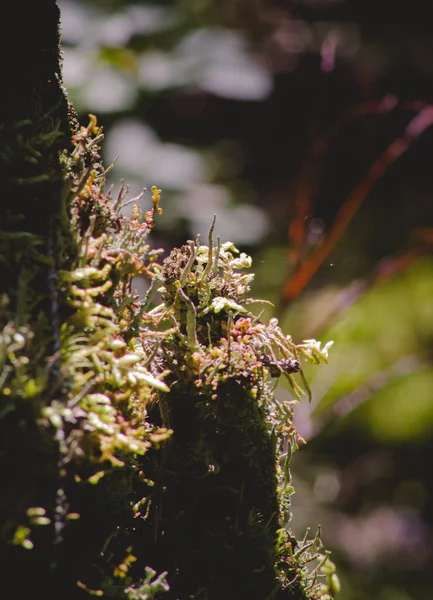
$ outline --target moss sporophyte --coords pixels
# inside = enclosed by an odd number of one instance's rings
[[[27,314],[25,284],[18,291],[19,320],[7,297],[0,302],[0,315],[5,325],[0,336],[0,385],[4,402],[0,418],[27,405],[35,407],[39,435],[56,443],[58,450],[53,466],[57,491],[36,501],[30,488],[27,507],[7,525],[12,543],[35,552],[39,527],[51,528],[57,543],[67,543],[67,528],[80,532],[78,515],[88,524],[96,504],[102,503],[113,518],[103,517],[77,579],[80,590],[113,597],[144,598],[163,591],[167,598],[227,599],[250,598],[330,599],[339,588],[335,571],[319,535],[297,542],[290,533],[291,457],[300,440],[293,423],[293,407],[302,396],[312,397],[302,370],[302,360],[315,364],[327,361],[331,341],[323,346],[314,339],[295,344],[290,336],[283,333],[276,318],[265,323],[249,309],[261,300],[249,297],[251,259],[229,242],[213,241],[215,217],[205,246],[198,239],[172,251],[162,262],[147,240],[160,210],[161,189],[152,188],[152,208],[143,215],[136,199],[129,218],[122,213],[128,189],[123,184],[116,200],[103,192],[106,175],[98,153],[102,132],[92,116],[89,126],[76,131],[73,150],[61,153],[65,180],[63,192],[71,250],[55,263],[59,314],[59,348],[50,364],[56,364],[55,383],[37,359],[44,331]],[[275,378],[286,377],[294,396],[292,401],[280,401],[274,396]],[[147,292],[142,298],[132,289],[135,277],[147,279]],[[29,256],[37,256],[37,245],[31,238],[20,240]],[[83,524],[82,537],[92,535]],[[153,305],[157,294],[162,302]],[[167,577],[153,577],[167,571]]]

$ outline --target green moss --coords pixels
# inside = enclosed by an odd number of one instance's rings
[[[260,600],[330,598],[339,585],[319,536],[296,543],[290,533],[290,460],[299,440],[292,419],[294,402],[278,403],[273,393],[272,378],[287,377],[297,398],[309,391],[301,369],[301,358],[316,363],[327,358],[327,350],[311,339],[297,346],[281,331],[275,319],[263,324],[248,308],[257,301],[248,297],[251,259],[228,242],[214,244],[212,223],[207,247],[191,240],[160,263],[147,241],[160,210],[160,189],[152,188],[152,208],[143,215],[135,205],[129,218],[122,215],[127,189],[122,188],[115,201],[104,190],[106,172],[98,154],[102,133],[92,115],[88,127],[79,127],[62,89],[58,45],[58,9],[52,1],[15,9],[20,34],[4,40],[9,53],[7,85],[1,97],[0,150],[0,480],[2,484],[0,542],[3,569],[2,594],[9,598],[79,599],[91,596],[136,600],[149,600],[163,592],[167,598],[214,600],[248,598]],[[146,277],[150,289],[143,299],[132,288],[134,277]],[[153,291],[162,292],[162,304],[151,307]],[[42,26],[33,27],[36,15]]]
[[[335,586],[335,575],[323,573],[331,564],[318,537],[296,543],[287,528],[290,516],[290,458],[299,441],[293,422],[293,404],[308,390],[301,369],[301,358],[314,363],[327,360],[327,350],[312,339],[297,345],[281,331],[275,319],[263,324],[248,308],[258,300],[248,298],[251,260],[228,242],[214,245],[211,228],[207,247],[191,240],[161,262],[146,241],[159,212],[160,189],[152,188],[152,209],[143,215],[135,205],[129,218],[121,215],[126,189],[114,201],[104,193],[105,174],[97,151],[102,135],[93,116],[88,127],[81,127],[73,137],[73,147],[59,155],[62,178],[60,212],[45,236],[18,229],[0,234],[0,241],[26,266],[10,278],[10,293],[1,300],[0,377],[2,400],[0,411],[1,479],[10,481],[9,491],[2,501],[3,526],[0,539],[9,556],[5,564],[13,571],[23,566],[29,576],[19,589],[22,597],[33,589],[42,590],[46,598],[60,594],[72,599],[101,594],[114,598],[146,598],[163,590],[169,598],[223,599],[328,598]],[[281,403],[274,397],[272,378],[287,377],[295,394],[293,402]],[[131,286],[136,276],[148,278],[149,294],[141,299]],[[156,288],[162,293],[162,304],[152,307],[150,298]],[[167,574],[169,592],[164,578],[154,578],[147,565]],[[18,473],[13,473],[10,455],[15,456]],[[43,273],[48,281],[32,289]]]
[[[300,355],[312,362],[326,361],[327,351],[312,339],[298,346],[283,334],[275,319],[265,326],[247,308],[254,301],[247,297],[252,276],[243,270],[251,266],[251,259],[242,253],[238,258],[236,248],[229,242],[213,247],[212,226],[207,247],[194,242],[173,251],[163,263],[160,274],[163,303],[151,311],[153,319],[172,325],[161,339],[159,353],[160,367],[169,372],[166,379],[171,391],[159,397],[161,422],[175,431],[162,452],[143,462],[157,484],[150,493],[152,501],[146,522],[142,526],[142,556],[152,557],[155,568],[167,571],[171,589],[167,597],[212,600],[222,598],[325,598],[330,586],[317,583],[321,568],[327,561],[319,536],[294,552],[289,531],[280,527],[287,524],[290,505],[288,494],[290,456],[299,441],[292,420],[294,402],[282,405],[274,397],[270,377],[287,376],[296,396],[302,393],[302,373],[298,383],[294,374],[300,371]],[[309,564],[317,564],[317,570],[310,573]]]
[[[24,562],[29,578],[16,583],[18,596],[27,594],[27,586],[43,589],[46,598],[54,588],[71,598],[84,593],[77,583],[92,563],[97,563],[102,547],[117,530],[119,523],[134,519],[128,499],[136,473],[131,457],[145,453],[153,443],[160,444],[171,432],[148,423],[146,409],[153,396],[152,389],[168,390],[155,366],[146,364],[158,337],[144,328],[134,337],[143,307],[137,295],[130,290],[133,277],[142,274],[153,277],[153,263],[158,254],[145,244],[154,216],[158,211],[158,189],[154,195],[154,206],[143,221],[136,210],[132,219],[121,218],[119,210],[124,197],[119,198],[117,210],[103,193],[105,173],[99,162],[98,149],[99,132],[93,119],[88,128],[79,129],[73,139],[73,150],[62,152],[59,164],[63,179],[60,207],[64,207],[70,217],[56,220],[56,227],[46,232],[46,237],[25,231],[5,229],[0,235],[5,250],[13,255],[12,267],[8,264],[8,294],[3,296],[0,308],[0,376],[1,392],[0,415],[0,476],[8,485],[1,502],[3,521],[0,540],[7,557],[5,563],[10,571],[18,570],[24,549],[28,553]],[[3,224],[9,228],[28,225],[19,215]],[[29,516],[28,507],[39,507],[45,514],[37,519]],[[132,582],[121,580],[115,591],[119,595]],[[100,578],[105,581],[114,568],[109,562]],[[43,256],[47,246],[61,251]],[[41,584],[51,573],[50,586]],[[52,185],[52,172],[47,172],[47,181]],[[27,183],[33,187],[40,182],[33,179]],[[61,229],[60,222],[67,224],[67,231]]]

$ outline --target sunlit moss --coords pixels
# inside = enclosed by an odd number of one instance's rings
[[[282,332],[275,318],[265,324],[250,311],[250,305],[261,302],[248,296],[253,274],[244,271],[252,266],[250,257],[239,253],[231,242],[212,244],[213,223],[207,245],[192,241],[171,253],[163,262],[158,278],[163,302],[150,312],[154,319],[167,321],[166,335],[161,340],[160,353],[161,367],[167,370],[168,393],[158,395],[162,424],[175,430],[155,472],[155,479],[162,482],[152,490],[152,505],[148,514],[149,527],[156,527],[155,541],[147,548],[159,569],[168,570],[168,581],[174,585],[168,597],[233,598],[331,598],[337,586],[336,578],[324,573],[331,563],[320,539],[320,532],[311,540],[306,539],[295,548],[288,527],[290,519],[290,464],[292,453],[298,446],[298,435],[293,424],[293,406],[308,389],[300,367],[302,358],[311,363],[326,362],[330,343],[323,347],[313,339],[298,345]],[[295,399],[291,402],[279,403],[273,393],[272,379],[282,376],[289,380]]]
[[[151,209],[143,214],[135,204],[128,218],[121,213],[128,189],[122,187],[116,200],[103,192],[106,172],[99,162],[98,145],[103,135],[92,116],[89,124],[75,132],[72,149],[60,154],[65,181],[63,192],[67,244],[58,239],[59,255],[52,263],[51,319],[55,319],[53,339],[47,338],[49,315],[35,321],[28,306],[30,273],[20,277],[17,303],[12,307],[6,296],[1,299],[0,380],[2,399],[0,418],[19,413],[43,450],[34,458],[36,472],[43,463],[49,485],[39,497],[31,486],[21,490],[20,506],[9,518],[5,533],[13,544],[37,552],[40,540],[51,534],[54,545],[67,544],[69,527],[87,539],[76,580],[76,588],[92,595],[143,599],[164,591],[168,598],[193,597],[209,600],[237,598],[330,598],[338,586],[319,532],[313,539],[296,542],[289,532],[291,484],[289,462],[300,441],[292,420],[294,404],[309,391],[302,369],[302,360],[313,363],[326,362],[329,343],[323,347],[313,339],[296,345],[273,318],[265,324],[249,308],[262,301],[249,297],[251,259],[229,242],[213,241],[213,222],[206,246],[195,240],[172,252],[162,263],[146,241],[160,209],[161,190],[152,187]],[[273,394],[273,379],[286,377],[293,391],[293,402],[279,402]],[[42,260],[36,249],[40,240],[17,235],[14,244],[25,239],[27,256]],[[148,291],[144,298],[132,290],[133,279],[139,276],[148,279]],[[151,299],[157,290],[163,302],[154,307]],[[23,454],[35,443],[27,435]],[[155,579],[156,571],[143,569],[151,563],[162,575]]]

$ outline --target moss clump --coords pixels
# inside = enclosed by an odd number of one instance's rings
[[[0,477],[9,484],[1,500],[2,521],[1,548],[6,557],[3,563],[10,573],[27,572],[27,578],[10,578],[14,597],[23,597],[36,588],[47,598],[52,596],[81,597],[87,585],[82,579],[98,563],[98,584],[119,594],[132,583],[129,577],[113,575],[116,567],[127,553],[123,546],[101,567],[98,561],[102,549],[121,524],[133,519],[133,511],[128,499],[135,480],[145,478],[134,465],[135,456],[145,454],[152,444],[159,444],[171,434],[167,429],[151,425],[147,418],[147,407],[156,390],[168,390],[156,363],[151,364],[152,350],[159,343],[155,329],[138,328],[145,302],[130,290],[133,277],[143,274],[152,280],[157,254],[145,243],[158,207],[159,190],[155,190],[152,209],[142,218],[137,209],[129,219],[119,215],[124,196],[123,190],[115,205],[103,192],[105,172],[99,162],[98,145],[101,135],[93,117],[90,125],[74,134],[72,150],[61,152],[59,165],[63,179],[61,198],[68,217],[62,220],[67,230],[61,229],[59,220],[47,240],[24,231],[4,232],[0,239],[13,241],[14,261],[24,260],[24,266],[10,280],[10,292],[2,296],[0,311],[1,332],[0,337]],[[43,249],[52,244],[61,251],[44,257]]]
[[[252,276],[244,270],[251,266],[251,258],[238,252],[230,242],[213,246],[211,227],[208,246],[201,246],[198,240],[173,251],[165,260],[159,273],[163,303],[151,311],[152,319],[167,326],[158,353],[161,368],[169,372],[165,379],[171,390],[159,397],[161,423],[174,430],[173,436],[160,454],[150,453],[142,462],[157,483],[149,495],[150,508],[143,523],[142,555],[151,557],[155,568],[167,571],[171,589],[167,597],[209,600],[237,598],[325,598],[330,586],[316,582],[321,568],[330,564],[319,537],[294,549],[289,531],[284,528],[289,520],[290,473],[288,468],[292,451],[297,448],[298,437],[292,421],[294,403],[280,404],[273,394],[270,377],[286,376],[298,397],[303,390],[294,375],[301,372],[300,360],[302,356],[313,362],[327,359],[327,349],[311,340],[297,346],[280,329],[275,318],[267,325],[259,321],[247,308],[254,300],[247,297]],[[306,568],[313,562],[317,569]]]
[[[298,398],[307,388],[301,369],[301,359],[317,362],[327,359],[327,349],[311,339],[298,346],[281,331],[275,319],[263,324],[248,308],[257,301],[248,297],[251,259],[228,242],[214,245],[212,224],[207,247],[192,241],[173,251],[161,264],[147,240],[159,208],[160,190],[152,187],[152,208],[143,215],[135,205],[129,218],[120,213],[128,190],[122,188],[116,200],[104,193],[105,173],[97,153],[102,134],[92,116],[89,126],[75,132],[72,148],[59,155],[63,181],[61,196],[65,213],[46,240],[18,230],[13,233],[15,253],[22,239],[27,267],[16,275],[16,288],[1,298],[0,373],[0,476],[11,484],[2,499],[3,524],[0,541],[10,573],[27,572],[26,580],[14,576],[12,597],[23,597],[37,590],[46,597],[84,598],[90,595],[146,600],[164,591],[167,598],[225,599],[330,598],[337,585],[332,566],[318,536],[298,543],[290,535],[290,458],[299,441],[292,421],[294,402],[281,403],[274,397],[272,378],[286,376]],[[48,265],[48,282],[32,293],[32,265]],[[139,276],[148,279],[148,293],[142,299],[133,290],[133,278]],[[38,245],[59,249],[45,260]],[[158,290],[163,302],[153,307],[152,296]],[[19,467],[15,473],[9,457],[14,456]]]

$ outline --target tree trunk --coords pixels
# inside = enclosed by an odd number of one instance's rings
[[[9,600],[29,598],[77,600],[94,595],[120,599],[149,600],[168,588],[163,575],[155,580],[146,565],[169,570],[170,598],[205,600],[313,598],[318,587],[306,568],[323,550],[319,538],[298,549],[281,522],[288,512],[281,502],[281,485],[288,489],[289,448],[297,446],[290,405],[283,409],[275,402],[267,378],[272,369],[276,377],[298,362],[296,348],[274,324],[263,325],[246,309],[249,276],[235,270],[249,267],[249,260],[228,243],[212,248],[212,230],[208,249],[192,242],[157,266],[156,255],[145,242],[157,215],[160,190],[152,189],[153,208],[143,215],[136,206],[130,219],[120,216],[122,194],[114,205],[103,192],[105,176],[97,151],[99,132],[93,117],[88,128],[79,128],[61,85],[58,8],[53,0],[14,0],[0,24],[0,57],[3,82],[0,104],[0,533],[1,596]],[[147,313],[147,303],[131,291],[132,279],[145,274],[155,286],[165,285],[164,304]],[[173,443],[140,457],[169,436],[168,427],[174,427]],[[148,423],[148,406],[161,417],[161,428]],[[284,471],[276,459],[284,448]],[[161,379],[170,378],[171,391]],[[280,362],[273,356],[283,349]]]
[[[59,37],[59,10],[54,0],[15,0],[4,7],[0,24],[0,56],[2,80],[0,99],[0,327],[0,377],[2,381],[0,401],[0,480],[1,484],[0,509],[2,520],[0,543],[2,571],[1,594],[8,598],[53,597],[61,590],[55,534],[52,528],[40,528],[40,547],[34,552],[19,544],[10,544],[24,518],[29,507],[50,507],[59,517],[62,510],[62,491],[58,466],[59,448],[54,436],[38,424],[42,407],[62,396],[59,368],[60,325],[64,315],[58,301],[58,269],[65,268],[74,255],[69,229],[65,193],[68,183],[60,158],[61,151],[69,147],[76,122],[61,85]],[[19,397],[7,378],[12,372],[11,361],[18,376],[23,379]],[[32,376],[26,384],[24,371],[29,360]],[[31,388],[38,385],[42,388],[36,393]]]

